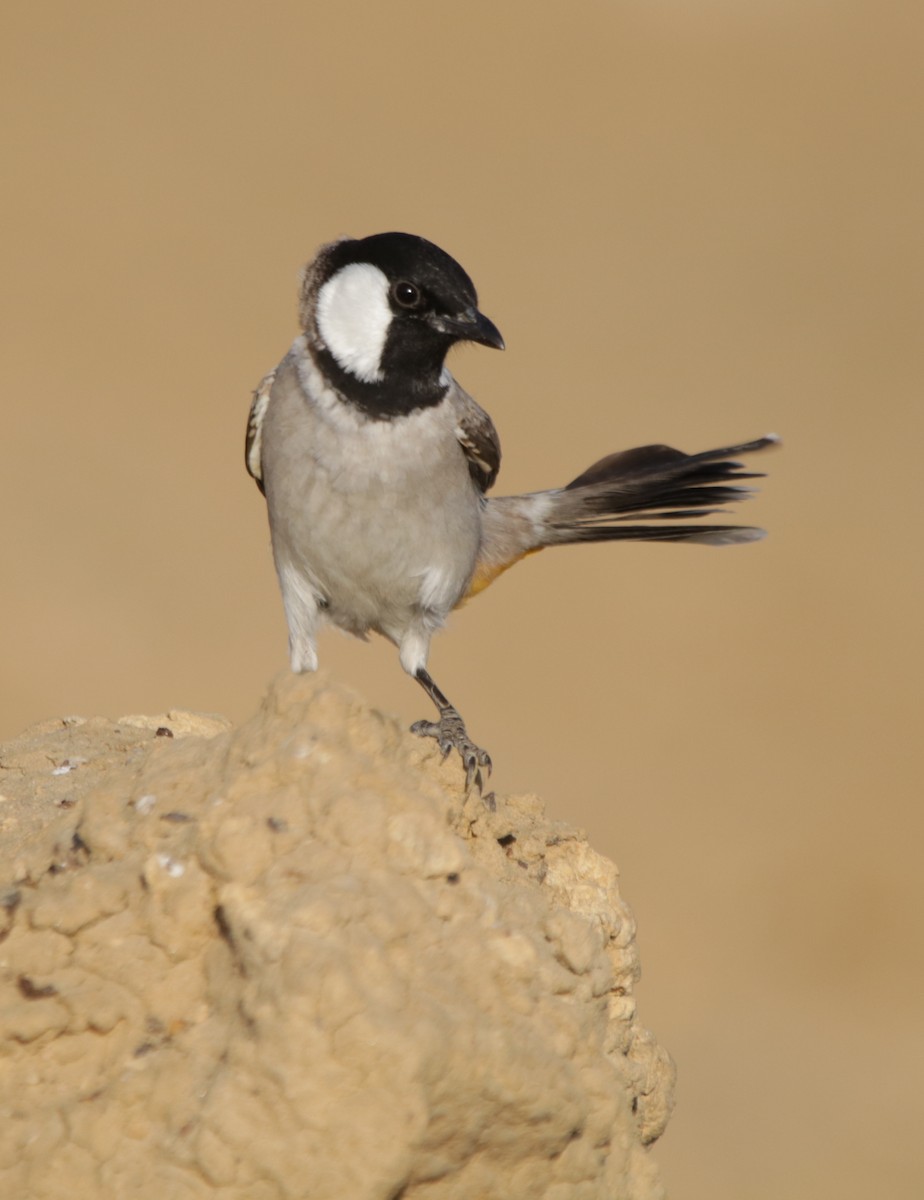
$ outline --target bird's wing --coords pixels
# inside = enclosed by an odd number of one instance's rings
[[[248,419],[245,448],[245,463],[247,471],[256,482],[261,492],[265,494],[262,473],[262,429],[278,367],[266,374],[254,392]]]
[[[485,493],[493,484],[498,474],[501,458],[500,441],[494,425],[489,415],[453,380],[457,421],[454,432],[468,462],[469,472],[480,490]]]

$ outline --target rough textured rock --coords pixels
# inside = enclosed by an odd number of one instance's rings
[[[0,1196],[16,1198],[311,1200],[648,1199],[662,1194],[646,1145],[659,1136],[669,1115],[673,1074],[669,1058],[637,1023],[632,991],[638,975],[633,920],[617,890],[616,870],[568,826],[548,821],[535,797],[498,797],[495,811],[461,793],[459,773],[432,749],[324,678],[279,678],[258,714],[240,729],[190,714],[49,722],[0,750]]]

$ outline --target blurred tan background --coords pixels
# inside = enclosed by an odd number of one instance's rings
[[[0,738],[48,715],[201,709],[244,719],[287,659],[262,501],[241,463],[249,391],[292,341],[297,269],[323,239],[400,228],[433,238],[463,263],[509,344],[505,355],[470,348],[454,356],[454,370],[494,416],[506,450],[499,492],[562,484],[603,452],[659,439],[692,451],[777,430],[787,445],[762,461],[772,476],[740,516],[772,530],[766,543],[735,549],[635,546],[566,549],[529,560],[455,618],[430,659],[433,671],[494,757],[498,789],[541,792],[553,814],[586,826],[597,846],[617,860],[641,926],[643,1018],[679,1061],[678,1111],[656,1153],[675,1199],[912,1198],[924,1194],[922,1155],[921,664],[922,227],[923,9],[897,0],[649,0],[440,4],[34,3],[7,0],[3,39],[2,588]],[[320,647],[325,667],[407,722],[430,713],[387,644],[361,645],[331,632]]]

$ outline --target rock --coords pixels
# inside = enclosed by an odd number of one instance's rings
[[[259,713],[240,729],[191,714],[49,722],[0,750],[0,1196],[33,1200],[83,1196],[100,1200],[345,1200],[539,1200],[644,1200],[663,1195],[647,1146],[663,1131],[671,1106],[673,1064],[636,1020],[633,990],[638,974],[633,920],[617,889],[617,870],[569,826],[548,820],[534,796],[498,797],[494,812],[477,795],[464,799],[458,766],[324,678],[284,676],[277,679]]]

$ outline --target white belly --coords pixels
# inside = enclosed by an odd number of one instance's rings
[[[290,395],[284,404],[271,404],[264,437],[274,440],[274,476],[266,479],[267,500],[273,516],[274,548],[278,567],[288,566],[306,577],[319,595],[326,618],[355,634],[376,630],[397,641],[422,622],[435,629],[463,595],[473,571],[481,538],[481,499],[442,405],[388,421],[368,421],[350,411],[307,410],[302,397]]]

